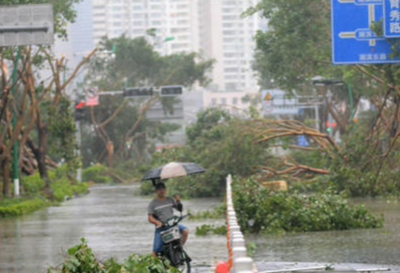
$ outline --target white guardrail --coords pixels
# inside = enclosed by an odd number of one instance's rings
[[[232,192],[232,177],[230,174],[227,178],[227,182],[226,189],[227,191],[226,196],[227,212],[226,210],[227,233],[227,246],[229,253],[229,259],[228,263],[230,268],[230,273],[253,273],[257,271],[255,268],[253,259],[248,256],[243,233],[241,231],[239,226],[234,208]]]

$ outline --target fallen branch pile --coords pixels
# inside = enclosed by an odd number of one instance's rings
[[[274,142],[272,146],[277,147],[285,145],[285,143],[279,140],[285,137],[305,135],[310,143],[310,147],[303,147],[295,145],[287,145],[288,148],[309,151],[320,151],[321,153],[325,153],[332,158],[336,157],[340,149],[339,145],[328,135],[324,134],[317,130],[309,127],[298,121],[294,120],[254,120],[250,125],[250,129],[256,137],[254,144],[260,144]],[[302,175],[306,178],[311,178],[316,174],[329,174],[329,170],[305,165],[297,162],[292,158],[288,156],[284,156],[278,165],[273,167],[269,166],[256,166],[261,181],[277,176],[289,176],[295,179]]]

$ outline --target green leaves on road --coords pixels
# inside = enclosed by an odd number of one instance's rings
[[[133,255],[119,263],[112,258],[108,259],[103,263],[98,260],[84,238],[82,238],[81,243],[72,247],[68,251],[68,256],[62,264],[56,267],[52,267],[48,269],[47,273],[80,273],[84,272],[109,273],[120,273],[124,272],[128,273],[179,273],[178,269],[171,267],[168,261],[162,261],[149,255]]]

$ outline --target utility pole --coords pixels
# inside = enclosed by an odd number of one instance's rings
[[[85,109],[84,111],[85,102],[79,102],[79,101],[75,103],[74,111],[75,109],[75,125],[76,129],[75,136],[77,144],[76,154],[79,158],[81,155],[81,150],[80,152],[81,146],[81,129],[80,122],[84,117]],[[76,179],[80,182],[82,182],[82,169],[80,166],[77,171]]]
[[[319,124],[319,119],[320,121],[319,114],[319,105],[317,104],[316,103],[314,107],[315,111],[315,126],[316,130],[320,131]]]
[[[20,195],[19,186],[19,166],[18,143],[18,139],[16,139],[13,146],[13,172],[14,192],[14,196],[17,197]],[[18,47],[17,55],[14,64],[12,79],[13,82],[12,87],[12,92],[13,98],[15,101],[16,93],[16,89],[17,83],[16,85],[17,80],[18,64],[21,54],[21,47]],[[12,122],[13,124],[13,128],[15,131],[17,120],[17,109],[14,109],[14,113]]]
[[[77,152],[77,156],[80,157],[81,155],[80,146],[81,148],[81,132],[80,121],[76,120],[75,122],[76,130],[76,140],[78,148],[76,151]],[[77,174],[76,179],[80,182],[82,182],[82,167],[80,166],[77,171]]]

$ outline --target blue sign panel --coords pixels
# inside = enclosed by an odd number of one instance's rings
[[[305,136],[303,135],[299,135],[298,138],[298,146],[305,147],[309,147],[309,143]]]
[[[371,25],[375,22],[379,22],[383,16],[383,0],[331,0],[332,6],[332,60],[333,64],[361,64],[384,63],[395,63],[400,62],[400,56],[392,60],[389,56],[392,52],[390,43],[383,37],[378,37],[371,29]]]
[[[384,0],[383,11],[383,24],[384,36],[388,38],[396,38],[400,37],[400,0]]]

